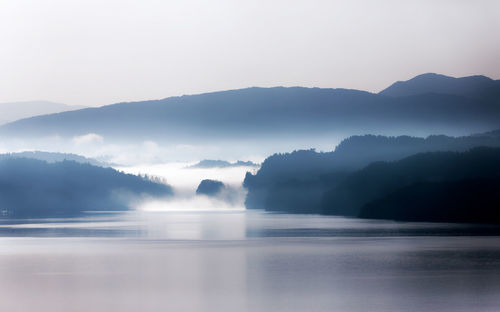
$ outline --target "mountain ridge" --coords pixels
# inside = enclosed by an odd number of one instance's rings
[[[434,93],[441,94],[451,94],[472,97],[476,97],[480,96],[480,93],[491,88],[500,88],[500,80],[495,80],[483,75],[476,75],[461,77],[457,78],[435,73],[425,73],[405,81],[397,81],[390,86],[382,90],[377,94],[394,97],[409,96],[420,94]]]
[[[496,129],[500,121],[500,88],[498,95],[487,90],[477,99],[462,94],[424,93],[408,96],[387,96],[387,89],[378,94],[359,90],[336,88],[275,87],[271,88],[252,87],[248,88],[181,96],[138,102],[124,102],[103,106],[28,118],[0,126],[0,135],[33,137],[52,136],[68,137],[96,133],[104,137],[144,140],[148,139],[172,142],[190,142],[210,140],[272,137],[279,138],[300,135],[308,136],[329,133],[376,133],[387,134],[397,131],[410,132],[426,128],[431,133],[452,134],[457,131],[472,133]],[[458,78],[443,76],[446,80],[463,81]]]

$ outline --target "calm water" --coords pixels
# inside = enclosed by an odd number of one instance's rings
[[[302,216],[238,211],[240,212],[136,213],[102,215],[70,220],[20,220],[2,223],[0,231],[0,311],[454,311],[500,311],[500,238],[497,228],[456,225],[397,223],[314,216]]]

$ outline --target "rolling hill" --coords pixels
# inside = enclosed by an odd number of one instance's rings
[[[351,134],[356,133],[405,134],[424,133],[466,134],[497,129],[500,124],[500,98],[497,91],[498,82],[485,77],[456,78],[426,74],[403,83],[399,82],[378,94],[358,90],[305,88],[299,87],[251,88],[168,98],[159,100],[123,103],[22,119],[0,127],[0,137],[39,137],[54,136],[69,137],[91,133],[96,133],[109,139],[140,140],[151,139],[161,141],[190,143],[234,139],[245,139],[311,137],[333,133]]]

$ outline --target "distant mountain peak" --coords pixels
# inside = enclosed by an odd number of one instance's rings
[[[469,76],[459,77],[458,78],[441,74],[435,73],[426,73],[415,76],[414,78],[413,78],[405,82],[415,81],[419,81],[434,80],[434,82],[445,81],[459,81],[461,80],[466,81],[469,83],[474,81],[479,82],[488,83],[494,81],[494,80],[486,76],[482,75],[473,75]]]
[[[500,87],[500,81],[496,81],[488,77],[481,75],[476,75],[457,78],[435,73],[425,73],[406,81],[398,81],[380,92],[379,94],[393,97],[410,96],[433,93],[472,97],[476,97],[481,93],[491,88]]]
[[[457,78],[441,74],[430,72],[428,73],[426,73],[418,75],[411,79],[409,80],[427,79],[455,79]]]
[[[240,167],[256,167],[260,166],[250,161],[243,161],[239,160],[233,163],[227,162],[229,161],[219,160],[211,160],[205,159],[207,160],[202,160],[199,162],[186,168],[202,168],[206,169],[211,168],[219,168]]]
[[[0,124],[6,123],[25,118],[28,118],[40,115],[52,114],[57,113],[85,108],[84,106],[72,106],[64,104],[47,101],[39,100],[41,101],[23,101],[4,103],[0,103]]]

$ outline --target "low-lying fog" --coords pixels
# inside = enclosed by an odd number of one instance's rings
[[[53,137],[42,140],[5,140],[0,143],[0,153],[9,153],[27,151],[41,151],[76,154],[97,160],[107,164],[120,171],[138,175],[147,175],[165,182],[174,187],[175,197],[164,200],[145,200],[139,203],[133,203],[133,208],[151,211],[196,210],[222,210],[226,209],[239,210],[244,209],[245,191],[242,184],[246,171],[254,172],[258,168],[245,166],[222,168],[187,168],[205,159],[223,160],[233,162],[238,160],[249,161],[259,164],[268,156],[267,150],[271,150],[271,145],[264,143],[252,154],[248,153],[255,149],[248,149],[245,154],[243,144],[233,144],[227,143],[217,147],[208,144],[202,145],[178,145],[159,144],[153,141],[147,141],[123,144],[109,140],[95,133],[89,133],[68,140],[60,137]],[[197,186],[204,179],[211,179],[223,182],[226,187],[216,196],[210,197],[203,195],[196,195]],[[289,151],[284,146],[282,151]]]
[[[221,210],[225,209],[238,210],[244,210],[245,189],[242,186],[242,182],[247,171],[253,172],[257,168],[243,166],[239,167],[219,168],[188,168],[196,163],[176,162],[171,163],[129,166],[116,166],[115,169],[128,173],[152,176],[161,178],[174,188],[175,194],[173,198],[162,200],[146,200],[137,204],[136,208],[141,210],[154,211],[191,210]],[[225,189],[219,194],[213,197],[202,195],[196,195],[196,188],[203,179],[209,179],[221,181],[226,185]]]
[[[314,148],[325,151],[330,151],[344,138],[352,134],[329,134],[324,137],[291,138],[287,140],[279,139],[269,139],[214,141],[209,138],[201,138],[199,143],[180,144],[169,142],[160,142],[152,140],[132,141],[123,142],[114,140],[96,133],[88,133],[83,135],[67,138],[57,136],[34,139],[25,138],[21,139],[9,138],[0,138],[0,153],[28,151],[42,151],[66,153],[73,153],[113,164],[125,165],[154,164],[172,162],[194,162],[204,159],[219,159],[231,161],[239,160],[259,163],[272,154],[292,151],[296,149],[307,149]]]

